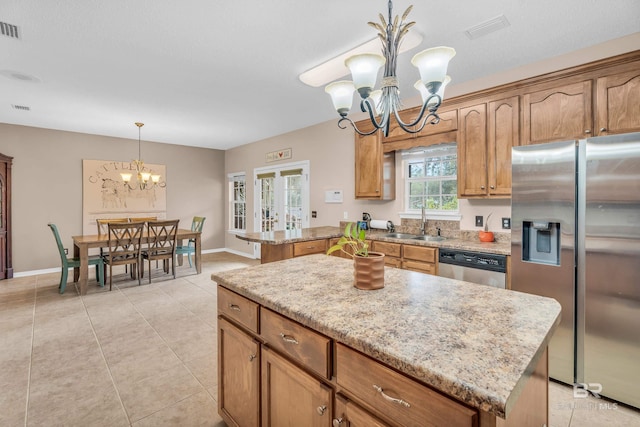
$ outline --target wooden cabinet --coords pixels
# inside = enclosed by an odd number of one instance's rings
[[[335,404],[335,414],[333,422],[333,427],[389,427],[390,425],[383,422],[345,397],[337,394]]]
[[[403,255],[402,268],[405,269],[435,275],[437,274],[437,266],[438,250],[437,248],[403,244]]]
[[[637,65],[634,70],[605,76],[597,79],[596,88],[596,127],[598,135],[603,135],[633,132],[640,132],[640,70]]]
[[[522,97],[523,111],[522,145],[534,144],[557,141],[585,138],[593,135],[592,106],[592,80],[583,81],[526,93]]]
[[[235,322],[255,333],[259,332],[258,328],[259,316],[259,305],[252,301],[226,289],[219,287],[217,301],[218,313],[225,316]]]
[[[341,344],[336,344],[336,379],[339,386],[344,388],[344,391],[373,410],[380,416],[388,418],[399,425],[406,426],[478,426],[478,415],[477,411],[444,396],[438,392],[427,387]]]
[[[218,378],[219,384],[218,409],[220,414],[228,425],[242,427],[260,426],[260,347],[259,343],[223,318],[218,318]]]
[[[487,123],[486,104],[482,103],[477,105],[461,108],[459,112],[459,119],[460,123],[459,127],[458,156],[458,191],[459,197],[478,196],[485,196],[487,192]]]
[[[380,139],[380,132],[378,131],[371,135],[363,136],[356,133],[355,140],[355,199],[395,200],[395,152],[384,153]],[[360,122],[356,125],[363,131],[371,130],[373,125]]]
[[[325,253],[327,249],[327,239],[321,239],[317,240],[313,240],[309,241],[297,242],[293,244],[293,257],[295,257],[313,254],[320,253]]]
[[[385,143],[402,140],[415,138],[417,133],[409,133],[402,129],[393,115],[390,118],[388,136],[384,137],[383,131],[381,131],[381,141]],[[402,121],[406,124],[412,123],[415,121],[420,110],[415,108],[404,110],[399,113]],[[415,129],[415,125],[408,129]]]
[[[267,347],[263,347],[262,357],[262,427],[290,426],[331,427],[333,410],[333,390]]]
[[[487,195],[492,196],[510,196],[512,187],[511,170],[512,166],[511,157],[512,147],[520,145],[520,129],[519,125],[520,99],[517,95],[507,98],[489,102],[488,107],[487,165],[487,178],[488,184]]]
[[[378,241],[372,241],[372,250],[376,252],[385,253],[385,265],[400,268],[402,263],[402,250],[402,244],[398,243]]]

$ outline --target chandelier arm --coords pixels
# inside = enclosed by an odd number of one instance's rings
[[[361,105],[361,111],[369,114],[369,118],[371,122],[374,126],[375,130],[380,129],[385,127],[388,120],[388,115],[382,113],[382,120],[379,124],[375,117],[375,109],[371,103],[370,97],[365,99],[361,100],[360,107]]]
[[[436,94],[434,94],[425,100],[422,106],[419,114],[415,120],[410,123],[406,123],[402,122],[397,112],[395,112],[396,119],[399,124],[409,127],[413,127],[422,121],[422,124],[418,132],[423,128],[426,121],[423,121],[425,111],[428,110],[429,112],[426,117],[433,116],[436,121],[434,122],[429,122],[432,124],[437,124],[440,119],[436,112],[441,104],[442,100],[440,96]],[[435,103],[429,103],[435,99]]]
[[[347,127],[348,126],[342,124],[343,121],[347,121],[353,127],[354,131],[360,135],[365,136],[371,135],[378,131],[379,128],[374,128],[372,131],[368,132],[363,132],[358,129],[354,122],[350,118],[346,117],[342,117],[338,122],[338,127],[341,129],[346,129]]]

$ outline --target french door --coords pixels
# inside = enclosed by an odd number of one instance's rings
[[[286,230],[294,230],[308,227],[309,223],[309,162],[305,161],[270,167],[254,169],[254,231],[263,232]]]

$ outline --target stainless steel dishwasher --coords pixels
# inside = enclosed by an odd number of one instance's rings
[[[451,249],[440,248],[439,257],[438,276],[502,288],[506,288],[506,256],[502,255]]]

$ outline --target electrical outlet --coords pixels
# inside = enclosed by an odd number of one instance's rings
[[[483,216],[475,216],[475,226],[480,227],[484,226],[483,225]]]
[[[64,251],[65,255],[68,255],[68,248],[64,248]]]
[[[510,229],[511,227],[511,219],[507,217],[503,217],[502,220],[502,228],[505,229]]]
[[[312,218],[317,218],[317,211],[312,211]]]
[[[348,211],[344,211],[343,215],[343,219],[348,219]]]

